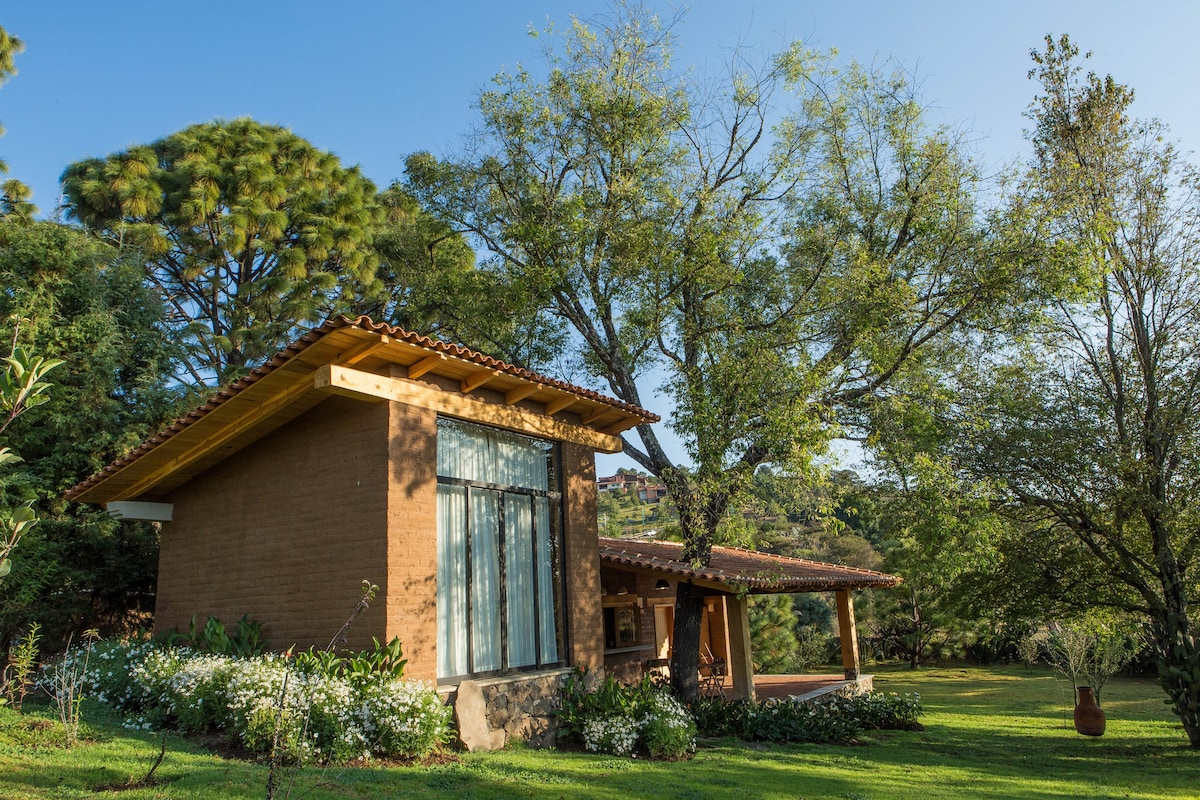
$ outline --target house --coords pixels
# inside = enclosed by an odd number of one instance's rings
[[[844,679],[856,690],[870,689],[870,678],[861,674],[852,590],[895,587],[901,579],[876,571],[714,545],[708,565],[698,567],[682,557],[683,545],[677,542],[602,537],[598,539],[605,634],[605,673],[637,680],[650,665],[661,665],[670,658],[673,645],[674,601],[678,582],[687,581],[704,589],[705,599],[701,625],[701,655],[724,665],[731,680],[733,697],[754,700],[755,692],[748,614],[748,596],[757,594],[827,592],[835,593]]]
[[[744,602],[737,586],[754,576],[691,569],[654,554],[624,557],[614,544],[598,545],[594,453],[620,451],[622,431],[659,419],[648,411],[471,351],[359,317],[329,320],[174,424],[66,493],[74,501],[103,504],[114,516],[162,521],[155,629],[185,628],[194,615],[234,620],[249,614],[276,648],[324,646],[353,609],[364,578],[381,587],[371,609],[356,620],[344,645],[355,650],[399,636],[408,660],[407,677],[433,681],[452,703],[466,680],[482,691],[489,728],[538,743],[552,741],[552,716],[564,678],[575,665],[639,676],[648,656],[662,651],[658,580],[700,582],[718,601],[730,632],[709,642],[728,655],[739,691],[752,693]],[[628,623],[620,581],[628,580],[645,620],[634,622],[629,645],[605,647],[605,621]],[[782,590],[783,583],[752,585],[751,589]]]
[[[68,492],[69,500],[105,504],[115,516],[163,520],[155,624],[159,631],[186,627],[193,615],[257,619],[276,647],[325,645],[355,604],[363,578],[381,587],[373,607],[354,623],[345,646],[356,649],[399,636],[404,644],[408,677],[433,681],[450,695],[463,679],[476,679],[493,705],[492,726],[529,738],[545,735],[562,678],[576,664],[598,669],[603,665],[594,453],[620,451],[620,432],[659,418],[644,410],[449,344],[360,318],[329,320],[174,424]]]

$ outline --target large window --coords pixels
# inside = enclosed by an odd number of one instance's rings
[[[437,448],[437,577],[438,675],[439,679],[559,665],[563,660],[562,621],[561,514],[553,443],[491,428],[439,418]]]

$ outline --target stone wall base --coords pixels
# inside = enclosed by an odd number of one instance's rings
[[[557,719],[553,714],[559,707],[562,688],[572,669],[565,668],[505,677],[480,679],[476,681],[482,693],[490,732],[503,732],[503,737],[494,737],[499,746],[513,740],[522,741],[533,747],[546,748],[556,744],[558,730]],[[457,702],[457,689],[447,687],[442,689],[451,704]]]

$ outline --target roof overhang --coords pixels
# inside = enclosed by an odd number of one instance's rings
[[[621,450],[620,433],[638,425],[656,422],[659,418],[646,410],[564,382],[548,378],[479,353],[363,318],[337,317],[308,333],[253,372],[209,398],[205,403],[66,493],[68,500],[95,503],[160,497],[307,411],[333,394],[374,401],[389,400],[434,409],[442,414],[552,439],[579,443],[605,453]]]
[[[902,578],[875,571],[730,547],[713,546],[708,565],[693,565],[682,558],[683,543],[599,537],[599,552],[601,565],[636,571],[678,581],[686,581],[703,588],[722,593],[797,593],[893,587],[901,583]]]

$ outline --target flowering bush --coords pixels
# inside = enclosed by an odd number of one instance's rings
[[[422,684],[398,679],[390,679],[362,686],[359,713],[363,734],[372,744],[374,751],[381,756],[393,758],[416,758],[431,752],[448,741],[450,710],[441,701],[435,692]]]
[[[560,735],[574,735],[579,737],[588,751],[631,756],[640,745],[653,758],[682,758],[694,750],[696,726],[687,710],[667,689],[647,680],[636,686],[624,686],[610,677],[588,692],[586,670],[579,669],[567,680],[557,715],[560,721]]]
[[[353,679],[298,669],[287,657],[271,654],[253,657],[215,655],[146,642],[103,642],[96,645],[83,682],[86,694],[130,715],[125,727],[140,729],[175,726],[192,733],[218,729],[238,738],[252,752],[267,753],[278,744],[278,755],[290,761],[314,757],[335,762],[373,755],[390,758],[420,758],[448,741],[451,713],[429,685],[395,678],[392,674],[358,675]],[[66,659],[81,659],[73,650]]]
[[[609,716],[587,720],[583,726],[583,740],[587,751],[599,752],[622,756],[631,755],[638,742],[643,720],[630,716]]]
[[[674,696],[662,691],[658,691],[650,695],[645,706],[646,713],[641,734],[643,742],[651,757],[676,759],[685,757],[695,749],[696,724],[686,709]]]

